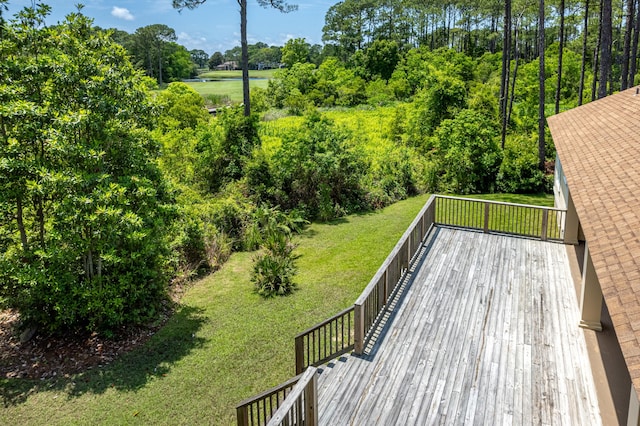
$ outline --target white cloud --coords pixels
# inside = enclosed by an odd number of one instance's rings
[[[129,21],[134,20],[134,17],[128,9],[115,6],[114,6],[111,12],[111,15],[117,18],[123,19]]]

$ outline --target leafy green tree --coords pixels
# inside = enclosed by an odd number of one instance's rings
[[[362,153],[349,145],[349,133],[316,112],[306,116],[303,125],[298,129],[294,129],[283,137],[281,148],[274,154],[270,169],[274,184],[274,199],[272,204],[281,206],[285,210],[301,209],[308,219],[318,218],[322,220],[328,220],[352,212],[361,210],[366,204],[364,192],[360,180],[366,169],[366,165]]]
[[[42,4],[22,10],[11,24],[4,26],[0,54],[0,112],[0,233],[0,297],[5,305],[18,310],[25,323],[50,331],[80,328],[109,332],[126,323],[140,323],[156,316],[166,295],[167,224],[172,217],[173,206],[164,181],[155,161],[159,151],[148,130],[153,116],[142,76],[132,67],[125,50],[103,32],[92,27],[92,21],[78,13],[69,14],[64,22],[49,28],[43,23],[51,8]]]
[[[389,80],[394,70],[400,59],[399,45],[395,41],[383,40],[375,40],[366,50],[366,66],[372,76],[379,76],[385,80]]]
[[[158,120],[159,127],[164,131],[170,131],[174,129],[183,129],[187,128],[194,129],[207,123],[209,119],[209,113],[205,108],[204,99],[192,88],[185,83],[177,82],[169,84],[166,90],[159,92],[156,98],[161,110]]]
[[[243,116],[241,108],[235,107],[224,109],[205,133],[201,134],[196,150],[199,155],[199,160],[196,166],[196,173],[203,184],[205,192],[217,193],[226,185],[238,180],[244,176],[246,163],[250,160],[253,149],[259,144],[258,127],[258,117],[254,114],[248,117]]]
[[[414,107],[409,113],[407,134],[409,145],[427,150],[431,149],[429,136],[431,136],[443,120],[452,118],[462,109],[466,107],[467,91],[464,82],[451,75],[438,71],[432,71],[427,85],[415,96]]]
[[[208,64],[210,70],[214,69],[219,65],[223,64],[225,61],[225,57],[223,56],[221,52],[217,51],[213,53],[209,59]]]
[[[295,63],[305,63],[309,62],[310,56],[310,45],[306,42],[304,38],[295,38],[287,41],[282,49],[282,62],[290,69]]]
[[[241,27],[241,54],[243,86],[244,116],[248,117],[251,115],[250,102],[249,77],[248,73],[249,67],[249,62],[247,38],[247,0],[237,0],[240,7]],[[258,4],[263,7],[272,7],[284,13],[286,13],[297,9],[297,6],[289,5],[283,0],[257,0]],[[193,9],[206,2],[206,0],[172,0],[173,7],[179,10],[186,8]]]
[[[209,55],[203,50],[199,49],[194,49],[190,51],[189,52],[192,61],[196,64],[197,64],[199,68],[203,68],[206,66],[209,59]]]
[[[433,150],[430,156],[435,162],[439,174],[438,185],[439,190],[459,194],[490,192],[494,190],[495,183],[502,157],[500,146],[498,142],[498,126],[483,114],[467,109],[460,112],[452,119],[447,119],[442,122],[434,135]]]
[[[177,40],[175,30],[163,24],[155,24],[143,27],[137,29],[133,36],[133,44],[132,48],[133,54],[139,64],[145,64],[145,68],[148,75],[157,79],[159,85],[165,81],[163,74],[163,66],[165,58],[165,44]]]
[[[168,42],[163,47],[164,52],[163,55],[164,81],[167,82],[177,81],[197,76],[197,65],[191,60],[191,56],[186,48],[183,46],[173,42]]]

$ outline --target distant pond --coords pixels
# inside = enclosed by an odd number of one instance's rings
[[[182,82],[214,82],[235,81],[242,81],[242,78],[195,78],[193,79],[183,79]],[[254,81],[263,80],[268,80],[268,78],[262,77],[251,77],[248,79]]]

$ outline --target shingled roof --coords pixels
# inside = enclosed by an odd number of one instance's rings
[[[579,107],[549,118],[548,122],[586,240],[603,293],[636,393],[640,395],[640,98],[639,89],[633,88]]]

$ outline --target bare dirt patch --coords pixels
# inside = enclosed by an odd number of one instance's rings
[[[25,343],[20,343],[20,333],[18,329],[19,315],[15,311],[7,310],[0,312],[0,377],[9,378],[43,379],[65,377],[86,371],[90,369],[108,364],[119,356],[142,345],[162,327],[171,315],[172,310],[167,308],[158,322],[153,325],[141,327],[130,327],[122,329],[114,339],[109,339],[102,337],[95,333],[77,334],[72,334],[61,337],[48,336],[38,333],[31,339]]]

